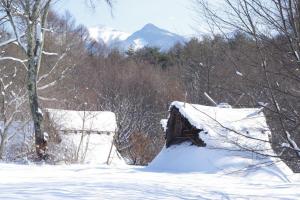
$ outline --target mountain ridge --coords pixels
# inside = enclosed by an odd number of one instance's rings
[[[89,29],[90,34],[91,38],[95,40],[100,43],[104,44],[111,48],[118,48],[121,50],[125,51],[131,48],[135,50],[148,46],[149,47],[157,47],[162,51],[166,51],[178,43],[184,44],[187,41],[184,37],[164,29],[158,27],[151,23],[145,25],[140,29],[131,34],[121,31],[107,27],[93,27]]]

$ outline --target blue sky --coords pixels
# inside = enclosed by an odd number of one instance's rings
[[[111,10],[107,7],[103,1],[98,1],[96,9],[94,10],[85,5],[85,0],[63,0],[55,4],[55,9],[61,13],[67,10],[73,15],[78,23],[86,25],[88,27],[103,25],[127,32],[131,33],[141,28],[148,23],[152,23],[160,27],[182,35],[188,35],[195,34],[196,31],[192,28],[195,24],[195,14],[192,10],[192,0],[114,0],[113,17],[111,15]]]

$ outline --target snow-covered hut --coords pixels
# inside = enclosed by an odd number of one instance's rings
[[[52,129],[60,135],[62,142],[68,145],[73,147],[74,149],[78,149],[81,155],[81,161],[87,163],[111,163],[120,162],[124,163],[123,159],[120,156],[117,151],[113,141],[117,128],[116,116],[113,112],[105,111],[80,111],[68,110],[50,109],[46,109],[46,121],[50,121]]]
[[[257,150],[257,148],[253,149],[251,144],[255,143],[255,147],[259,144],[260,147],[268,149],[270,131],[267,125],[265,117],[261,109],[257,108],[235,108],[219,106],[221,107],[214,107],[178,102],[173,102],[170,107],[170,115],[165,127],[166,133],[166,146],[168,147],[172,145],[188,141],[195,145],[202,147],[213,144],[216,144],[215,140],[229,143],[235,143],[251,150]],[[241,143],[246,143],[251,146],[245,146]]]
[[[166,134],[166,145],[153,161],[150,163],[149,167],[157,170],[180,171],[195,171],[214,172],[225,171],[227,172],[238,171],[242,169],[257,168],[260,166],[273,166],[267,168],[275,173],[279,173],[278,168],[279,164],[289,171],[285,164],[272,157],[275,155],[271,147],[270,139],[270,130],[267,125],[265,116],[260,108],[233,108],[226,106],[213,107],[186,103],[176,101],[171,104],[169,111],[170,112],[168,120],[161,120]]]

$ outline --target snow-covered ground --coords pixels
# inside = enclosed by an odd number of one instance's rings
[[[250,180],[242,176],[233,174],[229,175],[204,173],[177,173],[155,172],[145,168],[124,166],[121,168],[96,165],[67,165],[53,166],[43,165],[39,166],[35,165],[0,164],[0,199],[45,199],[49,200],[56,199],[153,199],[247,199],[299,199],[300,193],[300,180],[299,176],[294,175],[285,180]]]
[[[190,199],[264,199],[299,199],[300,193],[300,174],[293,174],[287,166],[279,160],[268,156],[258,155],[248,150],[255,150],[263,154],[274,155],[268,141],[270,132],[267,126],[264,115],[257,109],[236,109],[220,107],[211,107],[174,102],[173,104],[196,128],[205,130],[199,136],[207,143],[206,147],[191,146],[190,142],[186,142],[179,145],[174,145],[168,148],[164,147],[154,160],[146,167],[135,167],[126,165],[122,159],[115,157],[111,165],[104,165],[112,143],[112,135],[92,135],[90,139],[91,145],[88,150],[87,164],[79,165],[21,165],[0,163],[0,199],[45,199],[49,200],[56,199],[127,199]],[[72,139],[74,143],[78,143],[80,134],[68,134],[67,138]],[[161,124],[166,125],[166,120],[162,120]],[[239,147],[248,147],[246,151]]]

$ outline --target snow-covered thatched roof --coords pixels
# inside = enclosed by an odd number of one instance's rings
[[[115,114],[113,112],[105,111],[81,111],[67,110],[51,109],[47,109],[49,116],[53,121],[60,131],[80,131],[85,130],[83,131],[100,132],[112,132],[116,131],[117,127],[116,118]]]
[[[269,140],[270,132],[268,125],[267,125],[265,116],[260,108],[242,108],[220,107],[215,107],[191,104],[176,101],[171,104],[171,108],[176,107],[179,111],[195,128],[205,130],[200,133],[200,137],[208,146],[220,148],[227,148],[236,149],[245,148],[245,150],[250,150],[261,151],[265,153],[270,149],[270,144]]]
[[[193,126],[199,130],[204,130],[199,133],[199,137],[205,142],[206,147],[197,147],[189,142],[185,142],[179,145],[173,145],[168,148],[164,147],[158,155],[148,167],[156,170],[179,171],[199,171],[213,173],[221,172],[230,173],[236,171],[242,171],[250,169],[254,170],[262,167],[271,173],[281,174],[282,170],[286,172],[290,172],[286,165],[273,157],[276,156],[271,147],[270,138],[271,133],[266,122],[266,118],[260,108],[232,108],[229,106],[214,107],[178,102],[176,101],[171,104],[170,109],[177,108],[181,115]]]

